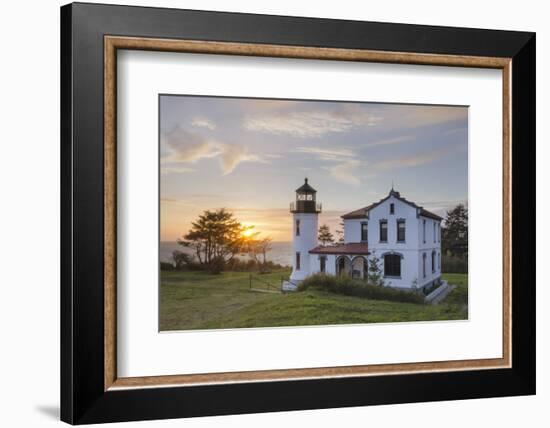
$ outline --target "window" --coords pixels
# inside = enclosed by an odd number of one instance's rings
[[[300,270],[301,259],[300,258],[300,252],[296,252],[296,260],[295,267],[296,265],[296,270]]]
[[[424,253],[423,256],[423,277],[426,277],[426,253]]]
[[[426,243],[426,220],[423,220],[423,243]]]
[[[388,238],[387,233],[387,220],[381,220],[380,223],[380,242],[387,242]]]
[[[435,259],[436,255],[435,251],[432,251],[431,255],[431,259],[432,273],[436,272],[435,271]]]
[[[326,269],[326,256],[321,256],[320,259],[320,271],[321,273],[325,273]]]
[[[435,244],[436,240],[436,224],[434,221],[433,226],[433,241]]]
[[[361,225],[361,241],[366,242],[368,241],[368,223],[364,222],[362,222]]]
[[[395,208],[394,203],[391,203],[390,206],[390,213],[392,216],[395,212]]]
[[[296,236],[300,236],[300,221],[298,218],[296,221]]]
[[[405,220],[401,219],[402,220],[397,220],[397,241],[400,242],[405,242],[405,237],[406,231],[405,224]]]
[[[401,276],[401,256],[396,254],[388,254],[384,256],[384,276],[399,277]]]
[[[438,242],[441,242],[441,224],[438,224]]]
[[[438,253],[438,269],[441,270],[441,255],[442,254]]]

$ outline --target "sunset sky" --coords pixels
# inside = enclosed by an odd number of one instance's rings
[[[468,183],[468,108],[461,107],[335,102],[273,100],[161,95],[160,102],[161,222],[161,241],[173,241],[187,232],[191,222],[204,210],[224,207],[232,211],[243,224],[252,225],[265,236],[269,235],[276,241],[291,241],[291,217],[288,204],[295,198],[294,190],[301,185],[305,176],[317,191],[317,200],[324,205],[319,224],[327,223],[334,232],[341,214],[365,206],[386,196],[392,185],[406,198],[440,215],[458,203],[467,201]]]

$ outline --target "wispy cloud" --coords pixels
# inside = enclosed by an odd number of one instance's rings
[[[348,149],[331,149],[316,147],[297,147],[293,152],[315,155],[322,160],[333,161],[338,161],[343,160],[354,157],[354,153]]]
[[[195,171],[193,168],[186,167],[184,166],[172,166],[162,165],[161,170],[161,174],[163,175],[174,174],[189,173]]]
[[[360,161],[352,159],[343,163],[332,166],[327,168],[329,172],[331,177],[341,182],[357,186],[361,183],[359,178],[355,172],[357,168],[360,164]]]
[[[384,146],[391,145],[399,144],[405,142],[410,141],[415,139],[415,137],[411,135],[404,135],[406,136],[401,136],[392,138],[384,139],[379,140],[366,143],[365,146],[366,147]]]
[[[423,106],[397,105],[383,107],[381,114],[386,119],[393,124],[400,127],[411,128],[441,124],[460,120],[466,122],[468,114],[468,108],[461,106],[433,106],[427,105]]]
[[[428,152],[395,158],[378,162],[373,166],[377,170],[386,170],[402,168],[409,168],[429,164],[446,156],[455,151],[465,149],[462,145],[458,146],[453,146],[445,147],[441,149]]]
[[[258,115],[246,115],[243,125],[246,130],[270,133],[278,135],[288,135],[301,138],[317,138],[329,133],[337,133],[346,132],[356,127],[363,126],[373,126],[382,119],[354,105],[347,105],[338,109],[332,110],[294,111],[275,111],[270,113]]]
[[[211,130],[217,129],[216,128],[216,124],[211,120],[205,117],[194,117],[191,121],[191,125],[195,127],[204,128]]]
[[[174,172],[169,170],[180,167],[172,164],[187,163],[194,163],[202,159],[214,158],[218,158],[224,175],[231,173],[241,162],[268,162],[256,154],[251,154],[246,146],[238,144],[227,144],[213,139],[209,139],[197,134],[195,134],[180,128],[176,128],[162,136],[164,145],[169,148],[169,152],[162,160],[161,169],[167,169],[168,172]]]

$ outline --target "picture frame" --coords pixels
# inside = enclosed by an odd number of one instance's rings
[[[535,394],[535,33],[351,21],[74,3],[61,7],[61,420],[76,424],[370,405]],[[402,64],[454,66],[501,69],[503,74],[503,293],[503,358],[377,365],[333,367],[127,378],[118,378],[116,368],[117,334],[116,256],[117,176],[116,160],[117,104],[117,50],[134,50]]]

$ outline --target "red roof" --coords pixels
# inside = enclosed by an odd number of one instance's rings
[[[350,219],[365,218],[367,214],[373,207],[377,205],[377,203],[373,203],[373,204],[348,213],[341,216],[341,218],[346,219]]]
[[[350,255],[366,255],[370,254],[368,250],[368,245],[365,243],[349,243],[345,244],[326,246],[318,246],[309,251],[309,253],[314,254],[324,254],[343,255],[341,254]]]
[[[392,189],[389,194],[378,202],[370,204],[370,205],[342,215],[341,218],[346,219],[359,219],[366,218],[368,212],[388,199],[392,196],[401,201],[411,206],[416,209],[419,209],[419,215],[433,219],[439,221],[443,220],[443,218],[435,214],[400,196],[400,193],[395,191]]]

